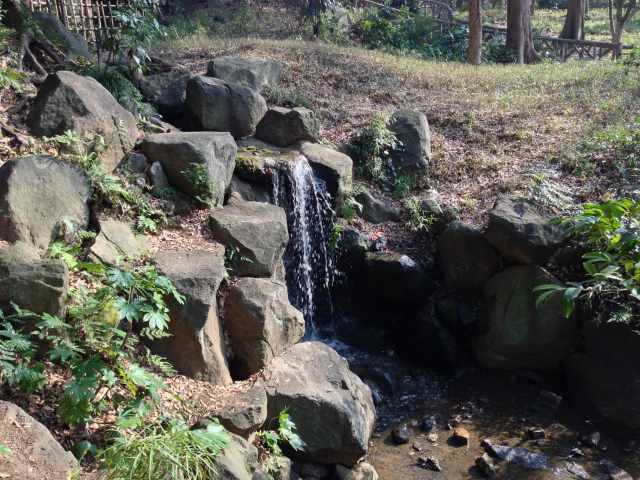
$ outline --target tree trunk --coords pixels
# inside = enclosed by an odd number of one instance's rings
[[[481,4],[480,0],[469,0],[469,18],[468,16],[469,29],[468,62],[473,65],[479,65],[481,61],[482,31],[482,23]]]
[[[579,40],[584,40],[584,20],[586,4],[585,0],[568,0],[568,7],[563,29],[560,34],[560,38]]]
[[[531,20],[531,0],[508,0],[507,7],[507,38],[506,47],[517,52],[518,63],[535,63],[540,59],[534,47]]]

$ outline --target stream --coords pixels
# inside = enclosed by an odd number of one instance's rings
[[[335,264],[328,247],[335,217],[324,183],[318,179],[303,155],[294,162],[278,166],[272,173],[272,202],[286,210],[291,240],[283,258],[291,303],[303,312],[307,327],[306,340],[319,340],[327,343],[349,361],[351,369],[372,388],[377,411],[376,429],[370,447],[368,458],[383,480],[453,479],[487,478],[474,462],[485,452],[480,442],[488,438],[495,444],[518,448],[509,451],[513,458],[500,462],[495,478],[508,480],[521,479],[628,479],[608,472],[612,464],[621,467],[634,477],[640,477],[640,443],[616,430],[595,424],[571,409],[567,402],[549,392],[562,391],[560,383],[535,374],[484,370],[470,363],[449,374],[406,363],[393,350],[367,349],[339,337],[337,324],[345,321],[339,305],[334,305]],[[459,445],[451,440],[453,427],[462,427],[470,436],[466,445]],[[406,442],[400,444],[395,440],[394,430],[402,426]],[[375,329],[360,319],[361,329]],[[441,470],[433,471],[433,459]]]

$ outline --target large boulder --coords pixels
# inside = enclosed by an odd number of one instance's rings
[[[136,259],[142,256],[148,249],[147,241],[143,235],[136,235],[128,223],[112,219],[100,219],[100,232],[96,238],[94,243],[89,250],[92,257],[101,262],[110,265],[116,265],[130,259]]]
[[[408,256],[400,253],[390,252],[368,252],[365,256],[362,271],[362,277],[359,281],[359,287],[363,289],[369,297],[391,303],[416,305],[423,302],[430,286],[430,282],[423,267]]]
[[[489,278],[498,271],[500,264],[500,258],[494,249],[479,230],[459,222],[452,222],[440,236],[437,243],[439,266],[444,275],[445,281],[448,287],[453,289],[468,290],[481,289]]]
[[[230,287],[225,305],[225,327],[229,334],[235,364],[241,376],[247,377],[257,372],[288,347],[296,343],[303,337],[305,330],[305,322],[302,313],[290,304],[286,285],[270,279],[256,278],[241,278]]]
[[[283,209],[269,204],[254,202],[235,201],[223,208],[212,210],[210,217],[210,224],[213,237],[228,248],[234,251],[232,268],[236,276],[272,277],[280,262],[288,241],[288,233],[286,215]]]
[[[135,117],[120,105],[114,97],[97,80],[66,71],[60,71],[48,76],[40,88],[28,117],[27,124],[36,136],[52,136],[61,134],[68,130],[80,133],[99,134],[105,141],[106,149],[100,156],[106,171],[113,171],[127,153],[134,145],[139,134]]]
[[[276,61],[265,59],[234,57],[236,56],[223,56],[210,61],[207,67],[207,75],[213,77],[221,79],[227,82],[242,84],[247,86],[260,92],[263,88],[276,86],[280,80],[282,72],[282,65]]]
[[[304,460],[322,463],[339,463],[350,467],[367,453],[369,439],[373,431],[375,420],[375,410],[370,389],[354,374],[349,370],[347,361],[327,345],[317,342],[305,342],[294,346],[283,355],[275,358],[265,371],[265,386],[267,394],[269,418],[275,418],[282,410],[287,409],[306,445],[301,455]]]
[[[313,111],[306,108],[297,107],[292,109],[281,107],[272,107],[266,113],[256,128],[255,137],[264,141],[282,147],[286,147],[304,140],[313,142],[319,139],[320,124]]]
[[[394,113],[390,119],[389,128],[395,135],[401,146],[392,156],[392,160],[394,167],[397,171],[403,172],[414,173],[422,171],[427,167],[431,158],[431,138],[429,126],[426,116],[420,112],[409,110],[401,110]]]
[[[155,258],[155,262],[160,272],[170,279],[185,298],[184,304],[179,304],[173,299],[169,299],[170,317],[169,332],[171,336],[154,342],[153,347],[157,353],[166,357],[180,373],[192,377],[205,380],[215,384],[230,384],[231,379],[224,352],[224,336],[217,310],[217,291],[225,276],[224,249],[213,251],[166,251],[158,253]]]
[[[299,147],[300,151],[307,159],[317,177],[323,180],[326,184],[328,192],[332,195],[337,210],[340,211],[347,196],[351,194],[352,190],[353,162],[349,156],[326,146],[319,144],[307,142],[302,142]]]
[[[369,222],[376,224],[390,221],[393,222],[398,222],[401,218],[401,214],[399,210],[390,203],[384,200],[381,200],[372,195],[369,191],[365,190],[356,195],[356,199],[362,207],[361,217]]]
[[[484,293],[488,308],[488,330],[475,341],[475,353],[480,363],[489,368],[516,369],[530,369],[548,371],[557,369],[570,352],[575,338],[576,330],[576,320],[572,317],[568,319],[564,317],[561,293],[555,294],[536,306],[536,294],[534,288],[541,285],[558,283],[560,282],[545,270],[537,266],[513,266],[491,278],[485,286]]]
[[[79,467],[77,460],[57,442],[51,433],[45,427],[16,405],[5,401],[0,401],[0,443],[10,449],[11,453],[0,458],[0,478],[26,480],[68,480]]]
[[[81,170],[67,163],[48,156],[28,156],[5,162],[0,169],[0,238],[9,242],[24,241],[42,250],[46,250],[52,241],[63,235],[68,236],[87,227],[89,220],[89,208],[88,203],[91,192],[87,177]]]
[[[199,126],[204,130],[230,132],[236,139],[251,135],[267,110],[266,102],[262,96],[254,90],[245,86],[234,83],[228,83],[220,79],[201,76],[197,76],[188,81],[186,95],[186,104],[189,111]]]
[[[61,260],[40,259],[36,251],[26,244],[20,242],[0,250],[0,308],[5,311],[11,308],[11,303],[14,303],[20,307],[34,312],[38,314],[47,313],[54,315],[62,315],[64,308],[64,304],[68,290],[69,278],[67,266]]]
[[[164,119],[172,123],[181,123],[184,119],[187,83],[194,76],[191,73],[179,70],[173,70],[168,72],[164,72],[144,77],[140,82],[140,89],[145,98],[155,106]]]
[[[531,200],[502,194],[497,200],[493,208],[489,213],[489,221],[485,234],[490,243],[509,261],[516,264],[533,264],[544,265],[558,248],[564,240],[563,231],[559,225],[552,223],[552,219],[541,214],[538,207]]]
[[[40,11],[32,13],[30,18],[35,21],[45,38],[50,41],[59,48],[70,61],[75,60],[79,57],[86,59],[91,59],[92,57],[88,44],[83,37],[75,33],[69,31],[57,16]]]
[[[225,192],[231,180],[235,166],[237,147],[234,140],[229,133],[211,132],[179,132],[150,135],[143,141],[141,148],[152,161],[157,161],[161,164],[170,184],[185,193],[204,202],[209,201],[214,204],[221,204],[224,199]]]
[[[584,328],[585,346],[579,353],[571,355],[566,363],[565,373],[572,402],[577,406],[593,410],[603,418],[623,428],[640,430],[640,333],[628,325],[618,322],[598,322],[591,320]]]

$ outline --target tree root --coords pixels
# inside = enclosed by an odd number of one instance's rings
[[[38,76],[33,80],[39,81],[43,81],[49,73],[46,70],[35,56],[31,49],[32,37],[27,33],[23,33],[21,36],[21,53],[20,58],[23,58],[29,61],[30,65],[34,70]]]
[[[17,131],[12,127],[1,121],[0,122],[0,130],[11,136],[18,142],[23,146],[27,141],[27,137],[23,135]]]

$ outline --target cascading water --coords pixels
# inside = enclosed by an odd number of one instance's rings
[[[316,178],[306,157],[299,155],[295,161],[280,165],[273,170],[273,202],[286,210],[290,240],[284,256],[285,267],[290,300],[304,315],[307,327],[307,337],[316,338],[331,332],[333,325],[333,305],[331,295],[333,279],[333,260],[328,249],[328,243],[332,227],[334,213],[331,207],[331,199],[323,181]]]

